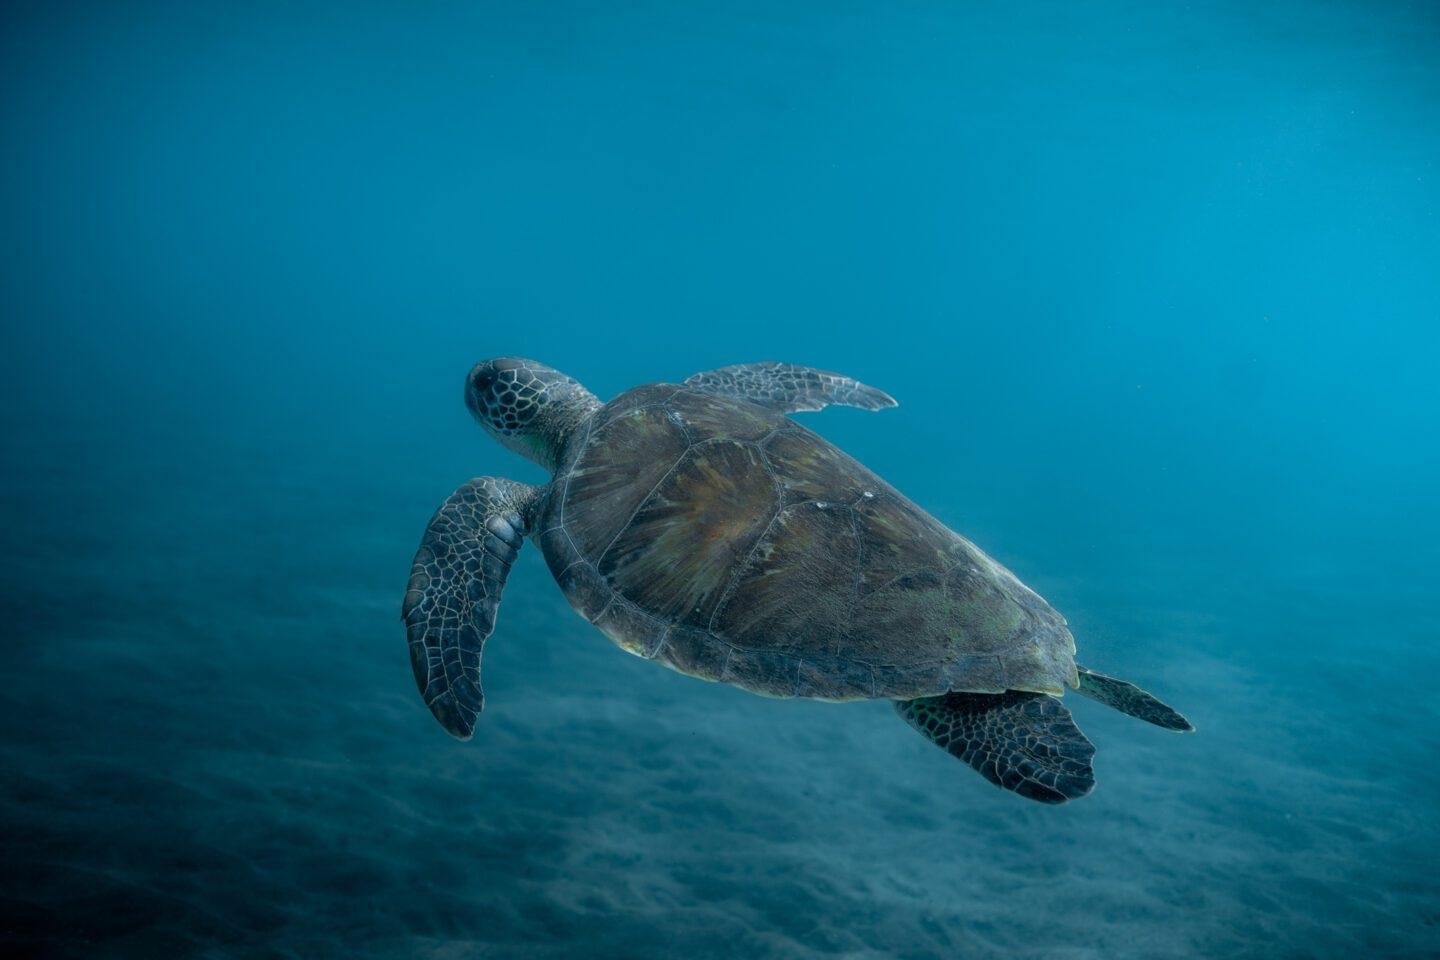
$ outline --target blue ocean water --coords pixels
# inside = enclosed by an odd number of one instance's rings
[[[1440,20],[1432,3],[855,3],[6,4],[0,16],[0,399],[4,678],[0,695],[0,924],[7,957],[1416,957],[1440,954],[1437,593],[1440,589],[1440,269]],[[681,676],[624,654],[570,611],[533,546],[520,557],[484,660],[487,709],[470,744],[447,738],[416,696],[397,613],[413,551],[431,511],[456,485],[483,473],[542,483],[544,474],[487,439],[461,405],[461,380],[474,360],[528,355],[572,374],[600,396],[726,364],[774,358],[843,371],[894,394],[898,410],[803,415],[816,428],[1011,568],[1069,617],[1086,664],[1139,682],[1188,714],[1199,732],[1174,736],[1072,696],[1066,700],[1098,749],[1093,796],[1048,808],[997,790],[906,728],[885,705],[774,701]]]

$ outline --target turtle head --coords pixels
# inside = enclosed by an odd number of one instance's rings
[[[477,363],[466,376],[465,403],[474,417],[486,431],[508,448],[549,469],[557,467],[568,438],[601,405],[599,400],[575,380],[543,364],[520,358],[497,358]]]

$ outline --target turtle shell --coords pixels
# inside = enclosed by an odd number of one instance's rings
[[[567,449],[539,514],[539,542],[554,575],[575,609],[626,650],[698,677],[730,683],[765,695],[836,700],[921,697],[956,691],[997,693],[1009,689],[1057,693],[1076,682],[1073,641],[1062,617],[1005,569],[822,437],[788,418],[755,405],[666,383],[629,390],[601,408]]]

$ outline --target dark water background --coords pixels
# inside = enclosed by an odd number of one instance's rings
[[[6,4],[0,18],[0,378],[3,679],[0,689],[0,915],[6,955],[96,957],[1400,957],[1440,952],[1437,726],[1440,442],[1440,16],[1432,3],[1282,3]],[[412,551],[434,505],[475,474],[542,479],[468,421],[459,382],[478,357],[529,355],[573,374],[600,395],[733,362],[775,357],[840,370],[894,393],[895,412],[827,411],[806,420],[1010,566],[1069,617],[1089,665],[1138,680],[1189,714],[1200,732],[1180,738],[1082,701],[1071,705],[1098,748],[1096,793],[1060,809],[997,791],[905,728],[885,705],[768,701],[629,658],[570,612],[533,547],[520,560],[485,660],[487,710],[471,744],[445,737],[414,693],[397,613]]]

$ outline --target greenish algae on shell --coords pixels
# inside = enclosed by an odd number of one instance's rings
[[[788,418],[750,404],[661,383],[631,390],[605,405],[567,450],[536,526],[547,561],[574,608],[625,649],[694,676],[728,682],[761,694],[840,700],[931,696],[953,691],[997,693],[1009,689],[1058,694],[1076,683],[1073,641],[1062,617],[999,565],[826,440]]]

